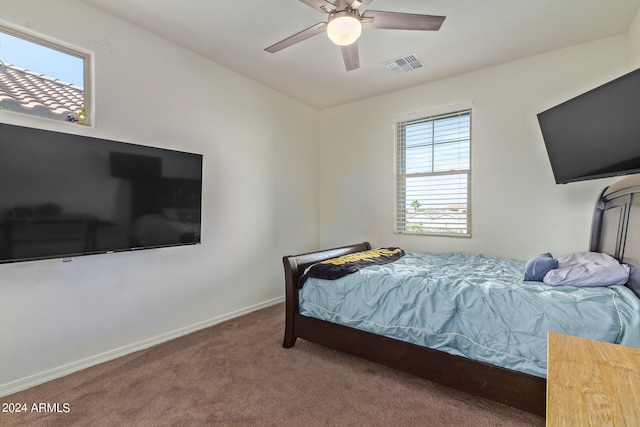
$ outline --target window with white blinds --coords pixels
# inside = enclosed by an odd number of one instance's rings
[[[470,157],[471,109],[451,113],[396,123],[396,231],[400,233],[449,235],[467,237],[471,235],[470,209]]]

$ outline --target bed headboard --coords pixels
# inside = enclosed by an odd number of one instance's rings
[[[593,217],[590,248],[591,251],[607,253],[631,267],[628,286],[640,297],[640,174],[638,175],[631,175],[608,187],[603,191],[596,204]]]

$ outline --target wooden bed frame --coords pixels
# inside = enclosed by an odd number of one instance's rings
[[[286,316],[283,346],[287,348],[292,347],[298,338],[304,339],[454,388],[540,415],[545,415],[546,405],[546,379],[393,339],[299,314],[298,279],[308,266],[321,261],[355,252],[372,249],[368,242],[293,256],[283,256],[286,291]],[[629,286],[640,298],[640,175],[634,175],[606,188],[598,200],[594,212],[590,248],[588,250],[607,253],[632,266]]]

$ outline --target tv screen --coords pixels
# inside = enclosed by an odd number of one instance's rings
[[[51,258],[70,258],[75,256],[200,243],[202,183],[202,155],[5,124],[0,124],[0,263]]]
[[[538,119],[555,179],[556,183],[563,183],[635,173],[640,172],[640,69],[632,72],[552,108],[538,114]]]

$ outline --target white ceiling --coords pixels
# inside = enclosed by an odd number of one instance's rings
[[[364,30],[359,42],[361,68],[349,72],[345,70],[339,47],[332,44],[323,33],[273,54],[263,49],[312,25],[326,20],[327,16],[296,0],[83,0],[88,3],[191,50],[235,71],[316,108],[326,108],[431,81],[602,38],[627,33],[640,5],[639,0],[374,0],[368,9],[447,16],[439,32],[406,31],[374,29]],[[395,74],[384,66],[382,62],[415,52],[425,67],[403,74]]]

